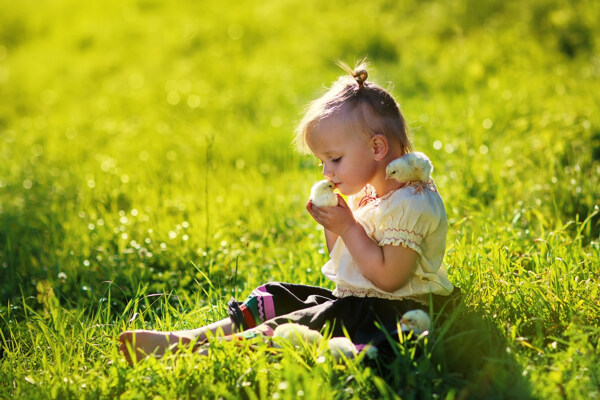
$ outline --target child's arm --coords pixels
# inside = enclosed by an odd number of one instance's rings
[[[325,232],[325,238],[328,251],[330,254],[332,250],[334,245],[338,238],[338,235],[329,230],[325,228],[324,230]],[[313,206],[311,201],[309,201],[306,206],[307,209],[312,216],[313,213]]]
[[[393,292],[406,284],[416,263],[418,253],[411,249],[403,246],[398,246],[388,245],[380,246],[372,239],[367,235],[363,227],[355,221],[341,236],[346,246],[359,267],[363,275],[379,288],[388,292]]]
[[[384,291],[393,292],[405,284],[410,276],[417,259],[418,255],[414,250],[401,246],[384,245],[380,246],[367,235],[363,227],[355,221],[351,211],[345,202],[341,199],[337,207],[307,207],[314,219],[324,227],[327,235],[328,231],[336,237],[341,237],[358,266],[362,274],[376,286]]]
[[[325,233],[325,237],[328,250],[330,254],[332,250],[334,245],[338,238],[338,235],[326,229],[324,229]]]

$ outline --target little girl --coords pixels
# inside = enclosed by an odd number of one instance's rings
[[[337,284],[335,290],[290,283],[268,283],[255,289],[243,303],[231,300],[228,305],[229,318],[197,329],[176,332],[130,331],[122,333],[119,338],[123,354],[131,362],[129,348],[134,350],[137,358],[153,353],[160,356],[168,346],[206,340],[208,332],[230,334],[244,330],[253,330],[269,336],[278,325],[294,322],[319,331],[327,325],[332,336],[344,336],[346,332],[354,343],[378,345],[386,340],[386,333],[395,331],[401,315],[412,309],[439,310],[445,299],[453,290],[442,262],[445,250],[447,222],[443,201],[430,177],[420,181],[389,179],[385,172],[389,163],[411,152],[406,123],[395,100],[386,90],[367,80],[368,74],[362,63],[354,70],[344,66],[349,74],[339,78],[323,96],[312,102],[297,129],[295,141],[300,151],[310,152],[321,161],[324,175],[349,202],[338,196],[338,206],[318,208],[308,201],[307,210],[316,222],[323,226],[330,259],[322,268],[323,274]]]

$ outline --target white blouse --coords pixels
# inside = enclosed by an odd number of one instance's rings
[[[368,185],[359,193],[348,198],[348,203],[353,212],[355,218],[364,228],[367,234],[380,245],[400,245],[410,248],[419,254],[412,275],[404,286],[393,292],[387,292],[378,288],[362,274],[343,241],[338,238],[330,254],[330,259],[322,268],[322,273],[337,284],[333,293],[338,297],[352,296],[397,299],[409,298],[428,304],[429,293],[445,295],[452,293],[453,286],[448,279],[443,263],[448,225],[444,204],[432,180],[428,182],[412,182],[403,187],[381,197],[377,197],[374,188]]]

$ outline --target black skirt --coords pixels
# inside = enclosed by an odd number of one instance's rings
[[[332,337],[348,335],[355,344],[372,344],[377,345],[386,341],[388,336],[397,332],[399,320],[405,312],[416,309],[421,309],[429,313],[429,307],[411,299],[393,300],[370,297],[357,297],[353,296],[338,298],[328,289],[314,286],[284,283],[269,283],[255,289],[244,302],[239,302],[232,298],[228,304],[228,313],[233,323],[239,330],[252,328],[263,323],[273,329],[279,325],[290,322],[301,324],[318,331],[326,330]],[[432,304],[433,312],[437,313],[443,308],[448,311],[443,305],[449,296],[433,295]]]

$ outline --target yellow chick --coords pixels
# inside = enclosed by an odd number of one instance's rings
[[[276,327],[273,333],[273,338],[280,338],[288,340],[295,346],[299,346],[303,343],[310,344],[316,344],[320,343],[322,336],[319,332],[311,329],[306,326],[294,323],[285,323]]]
[[[335,360],[340,360],[343,356],[349,359],[353,359],[357,355],[357,351],[355,345],[348,338],[344,337],[333,337],[328,340],[327,345],[329,350],[332,354]]]
[[[433,167],[428,157],[424,154],[420,152],[406,153],[405,155],[390,162],[386,168],[386,179],[392,178],[400,182],[428,182],[430,179],[430,175],[433,170]]]
[[[416,334],[420,334],[430,329],[430,319],[428,314],[422,310],[416,309],[407,312],[403,315],[400,322],[401,324],[401,329],[403,332],[412,331]]]
[[[337,206],[338,202],[337,196],[334,192],[335,186],[331,181],[325,180],[321,180],[313,185],[311,189],[311,194],[310,198],[314,206],[318,207]]]

